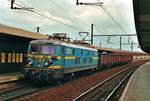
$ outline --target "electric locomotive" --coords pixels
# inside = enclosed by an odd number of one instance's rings
[[[40,81],[50,83],[54,82],[56,80],[64,79],[66,74],[71,74],[71,75],[76,72],[92,69],[96,69],[98,66],[98,53],[97,49],[96,49],[89,47],[78,45],[71,43],[62,41],[54,40],[50,40],[44,39],[46,40],[34,40],[30,42],[27,55],[27,64],[25,67],[25,74],[26,78],[33,80],[35,81],[33,82],[38,82]]]

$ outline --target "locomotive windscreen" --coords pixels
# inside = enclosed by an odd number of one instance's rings
[[[50,44],[31,44],[29,47],[29,48],[28,52],[31,53],[45,54],[54,54],[55,50],[55,46]]]

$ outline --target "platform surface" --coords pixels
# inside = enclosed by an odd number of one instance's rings
[[[11,82],[9,81],[14,81],[24,78],[24,75],[19,72],[15,72],[11,73],[6,73],[0,74],[0,83]]]
[[[125,88],[123,93],[122,96],[121,96],[119,101],[150,101],[150,62],[148,62],[144,64],[138,68],[129,81],[126,87]]]

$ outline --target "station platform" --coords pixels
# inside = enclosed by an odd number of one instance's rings
[[[15,72],[11,73],[4,73],[0,74],[0,84],[3,83],[14,81],[20,80],[24,78],[24,75],[19,72]]]
[[[150,62],[148,62],[144,64],[139,67],[134,73],[127,84],[127,85],[124,90],[121,97],[120,97],[119,101],[150,101]]]

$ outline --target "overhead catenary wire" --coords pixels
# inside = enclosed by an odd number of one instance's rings
[[[123,22],[125,25],[126,23],[123,17],[115,3],[114,0],[112,0],[112,3],[116,10],[116,11],[118,14],[120,18]],[[132,39],[132,36],[129,36],[130,39]],[[130,41],[129,39],[128,42]]]
[[[52,4],[53,4],[58,8],[67,14],[67,16],[71,16],[69,17],[74,18],[78,20],[79,19],[81,19],[77,17],[66,9],[62,6],[57,4],[54,0],[47,0]],[[79,23],[87,25],[91,25],[92,24],[84,21],[80,22]],[[73,21],[74,21],[74,20],[73,19]],[[89,28],[89,30],[90,30],[90,29]]]
[[[63,7],[57,4],[52,0],[47,0],[51,3],[54,4],[54,5],[62,10],[67,13],[69,14],[71,13],[67,11],[69,10],[67,10]]]
[[[35,8],[34,10],[30,9],[25,9],[31,12],[46,18],[54,21],[62,24],[63,24],[65,23],[63,23],[58,21],[47,16],[42,14],[43,13],[40,13],[36,11],[35,12]],[[20,5],[23,3],[19,3],[18,5],[18,1],[17,3],[14,3],[21,8],[24,8],[24,6],[28,8],[29,6],[25,4],[22,4],[25,6]],[[69,27],[71,28],[79,31],[80,30],[72,26],[64,24]],[[8,0],[8,1],[9,1],[10,0]]]
[[[32,10],[32,12],[43,17],[47,18],[48,19],[56,22],[64,25],[74,30],[80,31],[78,30],[81,30],[73,26],[66,24],[63,22],[57,20],[48,16],[38,12]]]
[[[33,13],[46,18],[48,19],[56,22],[64,25],[74,30],[80,31],[78,30],[81,30],[75,27],[60,21],[56,19],[50,17],[44,14],[31,9],[26,9],[29,11],[33,12]],[[25,6],[20,5],[23,3],[19,3],[19,4],[15,2],[16,5],[21,7],[24,8],[26,7],[23,7],[28,5],[24,4],[23,5]],[[57,5],[57,7],[62,8],[62,7],[58,5],[57,4],[53,1],[51,2],[55,3],[55,5]],[[70,13],[68,11],[63,8],[63,11],[67,13]],[[97,31],[100,32],[101,34],[101,31]],[[11,0],[7,0],[9,1]],[[50,1],[52,0],[48,0]],[[97,30],[97,29],[96,28],[96,30]]]
[[[62,24],[74,30],[79,31],[81,30],[75,27],[65,23],[54,18],[52,18],[42,13],[40,13],[32,9],[28,9],[26,8],[20,3],[15,2],[14,4],[24,9],[26,9],[26,10],[38,15],[50,20],[56,22],[60,24]],[[9,2],[11,1],[9,0],[8,0]]]
[[[58,8],[67,14],[67,16],[71,17],[72,18],[79,19],[75,16],[70,12],[63,7],[59,5],[54,1],[52,0],[47,0],[52,4],[53,4]],[[91,25],[88,23],[82,22],[86,24],[87,25]]]
[[[54,1],[52,0],[47,0],[50,2],[55,5],[55,6],[59,8],[66,13],[70,15],[70,16],[75,18],[78,19],[78,18],[73,15],[73,14],[68,11],[63,7],[59,5]],[[97,29],[96,25],[95,28],[96,26],[96,31],[100,33],[106,33],[104,32],[103,32],[99,30],[101,28]],[[83,22],[86,23],[84,24],[91,25],[90,23],[86,22],[87,23]]]
[[[21,3],[17,1],[17,3],[15,3],[17,5],[23,8],[25,6],[30,8],[31,6],[30,5],[29,6],[25,4]],[[47,16],[43,15],[41,13],[39,13],[37,11],[35,12],[35,10],[33,11],[33,10],[29,10],[29,9],[26,10],[30,11],[47,18]],[[67,13],[70,14],[70,16],[72,15],[73,16],[73,14],[64,9],[66,9],[60,6],[59,6],[55,3],[57,5],[57,7],[59,7],[59,8],[63,8],[63,11],[65,11]],[[85,23],[85,24],[91,25],[90,23]],[[38,10],[39,11],[42,12],[42,10]],[[79,31],[79,29],[76,28],[76,30],[78,30]],[[23,4],[24,6],[21,5],[19,4]],[[69,26],[69,27],[72,27],[72,26]],[[55,2],[53,1],[52,3]],[[75,29],[75,28],[72,28]],[[99,32],[98,30],[96,29]],[[18,3],[20,3],[18,4]],[[34,8],[34,9],[36,9]],[[9,1],[9,0],[8,0]],[[62,9],[61,9],[62,10]],[[49,19],[49,18],[48,18]],[[52,19],[51,19],[52,20]],[[90,30],[90,29],[89,29]]]
[[[52,0],[47,0],[52,4],[53,4],[58,8],[67,14],[67,16],[69,16],[71,18],[76,18],[78,21],[78,18],[73,15],[73,14],[63,7],[59,5],[54,1]],[[90,23],[83,22],[81,23],[80,21],[80,24],[84,24],[83,23],[87,25],[90,25]],[[26,5],[26,4],[20,3],[26,6],[26,7],[30,7]],[[40,9],[40,10],[37,11],[42,12],[44,11]],[[90,30],[89,28],[88,30]],[[18,1],[17,0],[17,2],[18,2]],[[31,8],[31,5],[30,6]],[[37,9],[36,8],[36,10],[37,10]],[[73,19],[73,21],[74,21],[74,20]]]
[[[37,10],[35,11],[35,7],[34,10],[31,9],[31,10],[30,9],[26,9],[26,10],[30,11],[38,15],[42,16],[48,19],[47,19],[55,21],[56,22],[64,25],[70,27],[71,29],[78,30],[79,31],[80,29],[77,28],[73,26],[66,24],[55,19],[52,18],[42,13],[39,13],[39,12],[44,12],[42,10],[38,10],[38,11]],[[58,4],[56,4],[53,0],[49,0],[50,2],[53,3],[55,6],[61,9],[61,10],[63,10],[66,14],[69,14],[70,16],[73,16],[73,14],[67,11],[66,9],[58,5]],[[27,8],[29,7],[29,8],[31,8],[31,6],[29,6],[27,4],[21,3],[17,1],[15,2],[16,5],[21,7],[20,7],[25,9],[26,6]],[[86,25],[88,24],[88,25],[90,25],[90,23],[85,23]],[[102,33],[96,29],[98,32]],[[10,1],[10,0],[7,1]],[[17,2],[17,3],[16,2]],[[25,6],[25,7],[24,6]],[[76,17],[75,17],[76,18]]]
[[[124,27],[123,29],[121,25],[120,27],[120,25],[110,13],[104,6],[100,5],[100,6],[104,11],[112,20],[116,25],[117,26],[119,26],[117,27],[125,33],[127,33],[124,29]],[[99,3],[100,3],[99,0],[96,1]]]
[[[76,17],[70,12],[63,7],[59,5],[54,1],[52,0],[47,0],[52,4],[53,4],[58,8],[64,12],[68,15],[70,15],[70,17],[75,17],[73,18],[79,19]],[[92,25],[90,23],[86,22],[87,23],[83,22],[87,25]],[[97,29],[96,28],[97,32],[104,33],[106,32],[102,32]]]
[[[112,0],[112,3],[116,10],[116,11],[118,14],[120,18],[124,23],[125,25],[126,23],[123,17],[115,3],[114,0]]]
[[[118,27],[119,28],[125,33],[127,33],[124,29],[123,27],[122,29],[122,27],[115,19],[104,6],[101,6],[102,9],[106,12],[109,17],[110,15],[110,17],[112,20]]]
[[[112,3],[113,5],[116,10],[116,11],[121,19],[124,21],[125,21],[123,17],[122,16],[122,15],[119,10],[115,2],[113,1],[115,0],[112,0]]]

